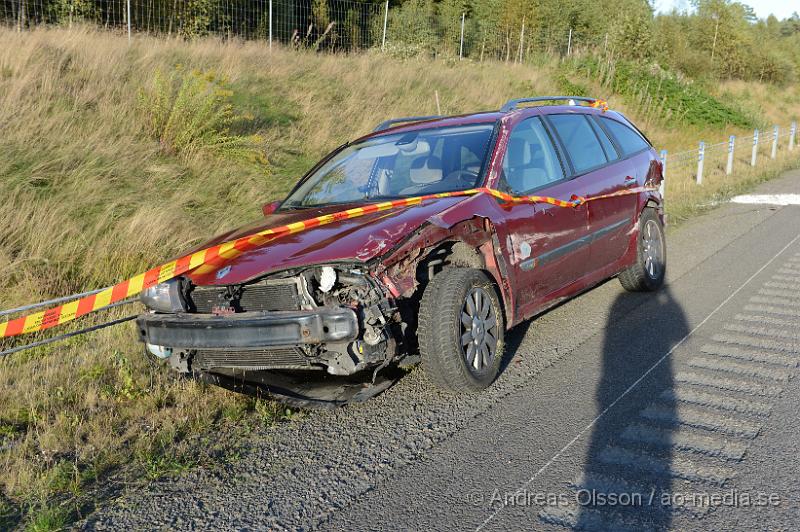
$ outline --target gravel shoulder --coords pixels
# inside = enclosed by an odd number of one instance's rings
[[[511,331],[507,341],[514,358],[497,383],[484,393],[466,398],[439,393],[416,369],[385,393],[368,403],[328,412],[313,412],[305,419],[250,434],[245,454],[223,475],[211,470],[195,470],[179,478],[133,489],[79,525],[88,531],[128,528],[195,528],[216,530],[346,528],[476,528],[497,510],[488,497],[497,489],[514,492],[547,463],[551,464],[527,488],[560,490],[612,445],[659,392],[675,388],[680,373],[706,374],[693,360],[714,334],[731,334],[738,308],[746,306],[769,279],[758,279],[704,323],[710,313],[798,233],[800,208],[726,204],[669,232],[668,291],[655,298],[624,294],[616,279]],[[759,433],[776,435],[749,443],[739,464],[705,465],[740,470],[742,482],[757,483],[769,474],[782,483],[791,482],[792,475],[780,467],[751,469],[768,455],[793,460],[797,471],[796,447],[780,443],[798,440],[787,398],[800,393],[794,380],[771,401],[775,411]],[[505,508],[487,523],[487,529],[548,527],[557,522],[542,518],[540,509],[527,507]],[[678,341],[703,322],[703,326],[675,351],[675,361],[652,372],[645,383],[613,406],[614,413],[591,425],[600,412]],[[757,193],[800,193],[800,170],[759,186]],[[726,528],[718,511],[700,517],[712,528]],[[681,464],[674,449],[666,462],[671,469]],[[686,441],[700,446],[695,432]],[[673,442],[679,433],[673,429],[667,436]],[[673,477],[659,488],[672,488]],[[683,413],[673,404],[669,414]],[[617,453],[618,462],[631,456]],[[662,452],[656,465],[666,463]]]

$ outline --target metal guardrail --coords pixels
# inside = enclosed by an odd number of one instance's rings
[[[738,137],[731,135],[727,141],[708,144],[700,141],[697,148],[671,154],[665,149],[659,153],[664,168],[665,181],[679,180],[702,185],[708,171],[719,172],[730,175],[738,168],[742,166],[754,168],[765,158],[775,160],[781,152],[792,152],[796,147],[797,125],[794,121],[787,129],[776,126],[764,132],[755,129],[752,135]]]

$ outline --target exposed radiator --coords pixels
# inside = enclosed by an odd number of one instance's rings
[[[211,313],[215,310],[233,308],[235,312],[264,311],[284,311],[301,309],[301,301],[297,286],[292,278],[281,282],[270,281],[237,287],[219,286],[198,286],[194,288],[189,296],[190,310],[199,313]]]
[[[252,370],[279,369],[312,369],[308,358],[299,347],[274,347],[272,348],[244,349],[205,349],[197,350],[192,361],[192,368],[208,370],[216,368],[234,368]]]

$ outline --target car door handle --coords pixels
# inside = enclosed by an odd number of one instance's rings
[[[626,176],[624,180],[624,185],[628,187],[629,187],[633,186],[637,184],[637,181],[635,177],[631,176]]]

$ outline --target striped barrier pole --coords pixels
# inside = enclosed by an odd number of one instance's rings
[[[336,222],[357,218],[374,213],[415,206],[437,199],[487,194],[501,201],[512,203],[545,203],[564,208],[574,208],[591,201],[657,190],[653,187],[641,186],[612,193],[588,197],[573,196],[568,201],[545,196],[515,196],[486,187],[418,196],[370,204],[267,229],[204,249],[192,253],[149,270],[98,292],[94,291],[84,297],[72,296],[68,297],[71,301],[62,305],[0,323],[0,338],[7,338],[45,330],[66,323],[134,296],[149,288],[177,277],[185,273],[207,274],[217,270],[223,263],[251,250],[277,239]]]

